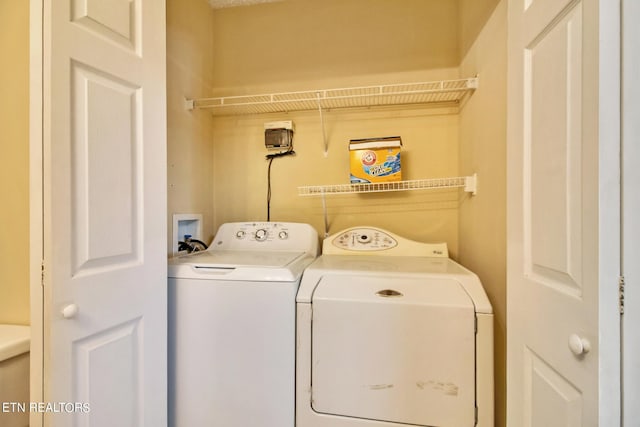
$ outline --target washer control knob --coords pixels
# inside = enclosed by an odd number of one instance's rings
[[[242,239],[246,236],[246,232],[242,230],[238,230],[240,231],[237,231],[236,235],[235,235],[237,239]]]
[[[284,240],[288,238],[289,237],[288,232],[283,230],[284,231],[280,231],[278,235],[280,239]]]
[[[265,241],[267,238],[268,237],[268,233],[266,229],[257,229],[255,233],[255,239],[258,241]]]

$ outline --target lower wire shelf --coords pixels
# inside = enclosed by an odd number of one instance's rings
[[[471,193],[473,195],[477,195],[477,173],[470,176],[427,179],[377,183],[348,184],[305,186],[298,187],[298,196],[321,196],[347,194],[367,193],[420,190],[450,188],[463,188],[465,192]]]

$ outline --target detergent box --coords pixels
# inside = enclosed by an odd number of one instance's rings
[[[352,184],[363,183],[374,183],[398,181],[402,180],[401,173],[401,168],[400,155],[402,143],[400,136],[390,137],[359,139],[350,140],[349,148],[350,154],[350,181]]]

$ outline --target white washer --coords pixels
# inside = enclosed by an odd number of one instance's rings
[[[169,265],[169,424],[175,427],[212,426],[231,427],[293,427],[295,422],[295,298],[302,272],[318,254],[318,235],[308,224],[269,223],[228,223],[220,226],[209,250],[171,259]]]
[[[493,376],[493,310],[477,276],[449,258],[446,244],[427,244],[411,241],[374,227],[359,227],[342,231],[324,240],[322,254],[305,270],[297,298],[296,427],[398,427],[403,426],[492,427],[494,423]]]

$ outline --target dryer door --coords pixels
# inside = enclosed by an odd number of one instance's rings
[[[312,403],[314,410],[321,413],[425,426],[444,425],[450,427],[475,425],[475,316],[473,302],[456,280],[437,278],[401,278],[329,275],[321,278],[313,297],[312,354]]]

